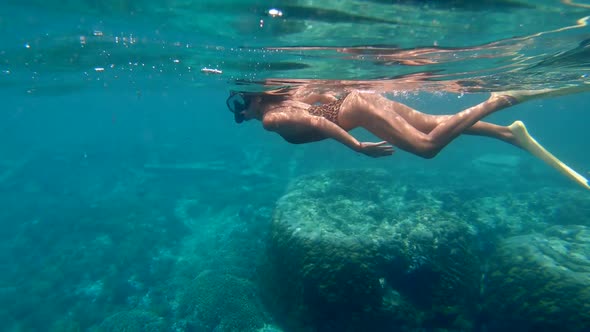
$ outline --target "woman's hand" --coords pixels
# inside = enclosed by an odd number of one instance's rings
[[[360,152],[370,157],[376,158],[386,156],[392,155],[393,151],[393,147],[385,141],[375,143],[371,142],[361,142],[360,145],[359,152]]]

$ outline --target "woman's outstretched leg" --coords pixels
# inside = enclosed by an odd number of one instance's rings
[[[382,103],[386,109],[397,113],[412,126],[422,132],[428,134],[437,126],[448,119],[451,115],[433,115],[420,112],[406,105],[386,98],[378,95],[376,98],[383,98]],[[514,136],[508,126],[502,126],[483,121],[479,121],[465,130],[462,134],[481,136],[493,138],[518,146]]]
[[[348,97],[343,106],[343,121],[355,121],[379,137],[404,150],[426,158],[432,158],[449,143],[458,136],[474,125],[481,119],[497,111],[517,103],[516,99],[510,96],[502,95],[493,95],[486,101],[456,114],[448,116],[438,123],[427,133],[420,130],[407,121],[401,114],[388,108],[389,100],[379,95],[362,93],[356,93]]]
[[[488,115],[517,103],[540,97],[549,97],[571,93],[580,92],[579,88],[560,90],[522,91],[513,91],[500,94],[493,94],[487,101],[454,115],[440,116],[433,116],[418,112],[402,104],[396,103],[377,95],[354,95],[350,102],[342,107],[353,111],[347,115],[350,124],[358,123],[376,135],[403,149],[424,157],[432,157],[461,133],[471,134],[497,138],[522,148],[542,160],[586,189],[590,189],[590,182],[583,176],[572,169],[549,152],[529,135],[523,123],[517,120],[507,128],[478,120]],[[448,135],[441,145],[433,147],[432,135],[437,132]],[[358,110],[365,111],[358,114]],[[474,123],[469,127],[469,122]],[[583,88],[589,89],[588,85]],[[394,110],[390,109],[394,105]]]
[[[474,126],[481,119],[495,112],[513,105],[519,102],[514,98],[507,95],[492,96],[484,102],[453,115],[444,120],[435,127],[429,134],[429,141],[432,145],[432,149],[437,153],[449,143],[461,134]]]
[[[388,109],[397,113],[407,121],[411,125],[424,133],[429,134],[436,127],[443,122],[448,120],[451,115],[433,115],[422,113],[405,105],[385,98],[381,96],[379,98],[383,98],[382,102]],[[509,126],[501,126],[482,121],[478,121],[473,125],[462,132],[464,134],[489,137],[501,140],[524,149],[527,142],[522,142],[522,135],[516,135],[515,132],[519,132],[518,128],[525,126],[521,122],[517,121]],[[491,98],[502,97],[512,98],[519,103],[534,99],[567,95],[586,91],[590,90],[590,82],[586,82],[581,84],[552,89],[528,90],[520,90],[492,93]],[[493,103],[487,107],[494,107]],[[490,110],[492,113],[497,110]],[[502,109],[506,106],[500,106]]]

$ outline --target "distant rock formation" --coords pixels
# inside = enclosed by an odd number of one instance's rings
[[[489,327],[493,330],[509,329],[523,331],[551,330],[568,331],[586,331],[590,326],[590,244],[590,227],[578,225],[576,226],[554,226],[541,233],[510,237],[503,241],[490,261],[489,271],[486,277],[484,296],[486,303],[486,314]]]

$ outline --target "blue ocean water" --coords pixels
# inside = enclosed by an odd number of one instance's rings
[[[0,4],[0,251],[0,331],[399,331],[462,330],[468,331],[581,330],[590,329],[590,193],[537,158],[504,143],[480,137],[461,136],[434,159],[426,160],[397,149],[392,157],[375,159],[362,156],[333,141],[293,146],[253,121],[237,125],[224,104],[230,89],[261,90],[286,86],[373,90],[429,114],[453,114],[487,99],[490,92],[587,86],[590,82],[589,3],[568,1],[275,1],[67,1],[5,1]],[[530,101],[485,118],[502,126],[521,119],[539,142],[584,177],[589,177],[587,91],[574,94]],[[358,139],[375,140],[368,132],[354,130]]]

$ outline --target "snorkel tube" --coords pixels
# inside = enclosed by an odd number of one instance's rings
[[[242,111],[246,110],[250,105],[251,100],[242,93],[234,91],[230,91],[230,95],[226,101],[226,104],[228,108],[234,115],[235,122],[239,124],[245,120]]]

